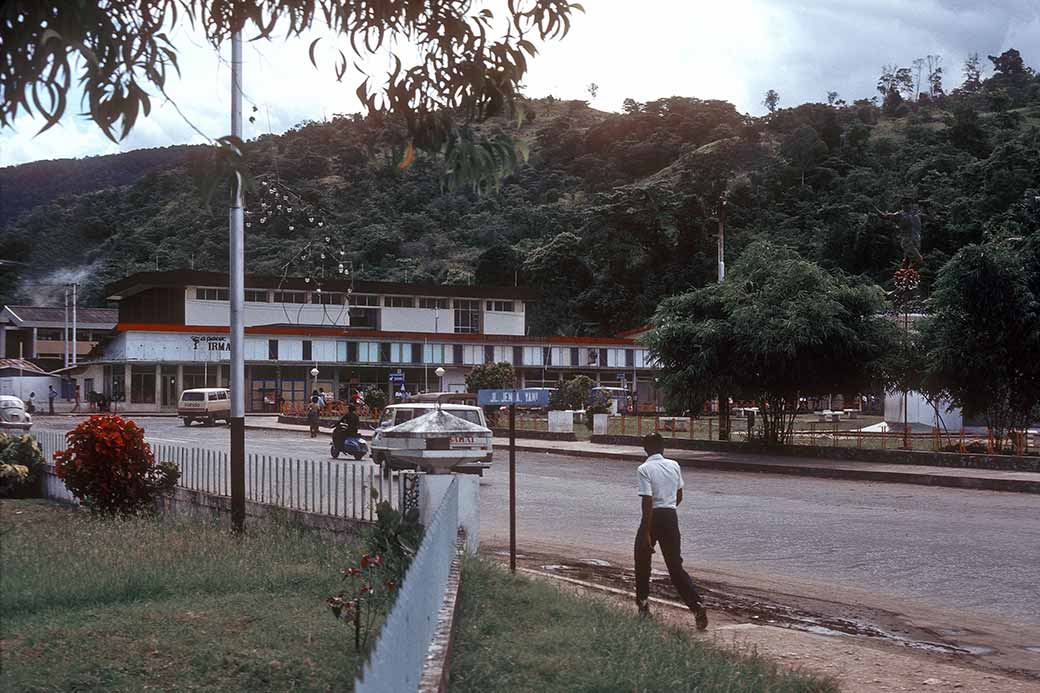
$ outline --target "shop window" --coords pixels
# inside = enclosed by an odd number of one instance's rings
[[[155,403],[155,398],[156,394],[155,387],[155,366],[131,366],[131,382],[130,401],[133,403]]]
[[[268,340],[268,360],[279,360],[279,348],[277,339]]]
[[[278,303],[303,304],[307,303],[307,296],[306,292],[300,291],[275,291],[273,294],[273,302]]]
[[[302,345],[302,360],[307,361],[313,360],[313,351],[312,340],[303,340]]]
[[[418,300],[418,304],[419,308],[428,309],[440,309],[447,310],[449,306],[447,298],[440,298],[420,297]]]
[[[385,307],[410,308],[414,307],[414,297],[408,296],[385,296]]]
[[[270,302],[269,298],[269,294],[267,290],[250,289],[246,289],[244,299],[246,302],[259,303],[266,303]]]
[[[200,287],[196,289],[196,298],[199,300],[224,301],[228,301],[228,289],[224,288],[204,288]]]
[[[494,312],[514,312],[514,301],[496,300],[490,300],[486,302],[486,310]]]
[[[454,329],[455,333],[479,333],[480,329],[480,301],[476,300],[456,299],[454,303],[455,305],[454,316],[455,320]]]

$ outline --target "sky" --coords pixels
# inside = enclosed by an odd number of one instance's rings
[[[825,100],[827,92],[836,91],[848,101],[876,95],[875,84],[883,64],[910,65],[912,59],[930,54],[942,56],[947,90],[961,83],[960,68],[965,56],[976,51],[982,57],[1018,47],[1026,63],[1040,70],[1040,0],[638,0],[583,0],[587,14],[576,16],[571,33],[563,40],[541,44],[523,84],[528,96],[587,100],[598,110],[619,111],[624,98],[646,101],[675,95],[732,101],[741,112],[763,114],[762,98],[767,89],[779,91],[781,107]],[[132,133],[117,146],[71,106],[59,125],[37,136],[43,122],[19,116],[14,129],[0,130],[0,167],[53,158],[76,158],[141,148],[203,142],[230,133],[230,45],[217,52],[198,34],[180,29],[172,33],[183,75],[166,84],[172,103],[156,96],[150,117],[139,120]],[[361,110],[353,93],[359,81],[355,72],[338,84],[333,71],[333,37],[314,32],[292,41],[247,42],[244,54],[245,115],[256,115],[255,123],[245,123],[245,137],[281,132],[305,120],[321,120]],[[319,35],[318,70],[310,64],[307,47]],[[484,0],[487,8],[505,7],[505,0]],[[595,99],[588,92],[590,82],[599,86]]]

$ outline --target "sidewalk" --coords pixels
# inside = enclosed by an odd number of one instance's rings
[[[774,456],[725,452],[671,450],[665,453],[683,467],[747,473],[767,473],[862,481],[900,483],[968,489],[1040,494],[1040,474],[1029,472],[1000,471],[917,465],[887,464],[821,459],[804,459],[787,456]],[[643,451],[634,446],[596,444],[588,442],[517,440],[516,451],[594,458],[641,463],[645,458]],[[277,417],[256,417],[251,421],[247,420],[246,429],[307,432],[306,426],[277,423]],[[493,441],[498,462],[505,461],[509,442],[507,438],[497,437]],[[371,430],[362,430],[362,436],[371,437]],[[329,429],[323,429],[322,434],[329,435]]]

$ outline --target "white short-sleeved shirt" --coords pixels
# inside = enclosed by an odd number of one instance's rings
[[[639,466],[637,471],[640,496],[651,496],[653,500],[653,508],[676,508],[676,497],[678,490],[682,489],[684,485],[680,466],[673,460],[664,457],[660,454],[653,454],[645,462]]]

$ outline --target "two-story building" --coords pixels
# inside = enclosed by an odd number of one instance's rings
[[[53,371],[65,365],[65,355],[75,353],[77,360],[85,358],[101,338],[115,327],[117,320],[117,310],[104,308],[78,308],[76,312],[76,332],[73,338],[71,316],[63,307],[17,306],[7,305],[0,310],[0,358],[24,358],[46,371]]]
[[[527,335],[526,312],[537,295],[528,288],[428,285],[365,281],[330,281],[317,288],[308,279],[247,276],[245,298],[246,411],[274,411],[280,402],[303,403],[312,389],[321,388],[344,400],[356,389],[377,386],[393,391],[465,390],[465,374],[477,364],[505,361],[514,365],[523,386],[555,386],[559,381],[582,373],[601,383],[638,389],[641,400],[651,400],[651,367],[647,351],[630,337],[536,337]],[[107,299],[118,304],[118,321],[110,337],[99,346],[96,360],[72,373],[84,393],[97,392],[121,399],[128,410],[161,410],[175,407],[180,392],[185,388],[228,385],[230,360],[228,282],[227,274],[183,270],[139,273],[110,285]]]

